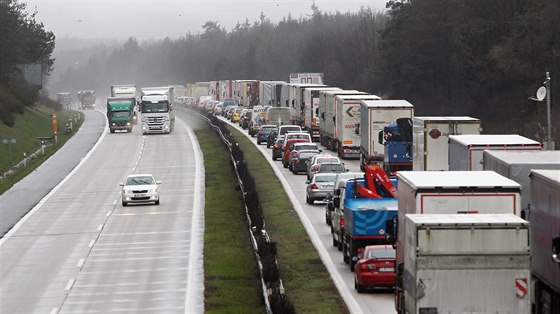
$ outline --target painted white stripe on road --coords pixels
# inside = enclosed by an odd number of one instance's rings
[[[95,243],[95,240],[91,240],[88,246],[90,248],[92,248]]]
[[[112,212],[113,211],[108,211],[106,215],[106,217],[110,216]]]
[[[51,314],[57,314],[59,310],[59,308],[53,308],[50,313]]]
[[[72,280],[69,280],[66,286],[65,290],[68,291],[70,290],[75,282],[75,279],[70,279]]]
[[[98,226],[97,230],[98,232],[101,231],[104,225],[102,224]]]
[[[83,258],[79,260],[77,266],[79,268],[80,268],[84,265],[85,259],[84,260]]]

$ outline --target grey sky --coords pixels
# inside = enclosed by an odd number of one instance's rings
[[[292,17],[297,18],[310,14],[313,0],[215,0],[195,1],[191,0],[161,1],[156,0],[146,1],[114,0],[26,0],[28,12],[38,11],[36,20],[44,23],[46,30],[53,31],[58,38],[65,37],[94,38],[115,38],[124,39],[131,36],[141,39],[170,37],[177,38],[189,32],[197,33],[202,30],[201,26],[207,21],[216,21],[228,30],[232,29],[237,22],[243,22],[246,18],[251,22],[257,21],[261,11],[273,22],[278,22],[284,17],[291,13]],[[341,1],[315,0],[316,5],[324,12],[356,12],[362,7],[370,7],[377,11],[384,11],[386,0],[354,1]]]

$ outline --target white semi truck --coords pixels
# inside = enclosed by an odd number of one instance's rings
[[[174,126],[175,119],[173,111],[174,95],[173,87],[169,86],[165,86],[161,87],[149,87],[141,89],[141,101],[140,106],[142,126],[142,134],[157,133],[171,133]]]
[[[314,142],[320,142],[320,130],[319,107],[319,101],[320,103],[319,92],[323,91],[342,90],[337,87],[331,87],[325,86],[323,87],[309,87],[304,89],[303,102],[304,109],[305,113],[304,123],[305,129],[309,131]]]
[[[360,115],[360,153],[361,167],[367,164],[375,164],[384,165],[384,157],[385,145],[380,140],[379,136],[389,124],[394,123],[399,119],[406,118],[411,119],[414,115],[414,106],[405,100],[366,100],[361,102]]]
[[[406,253],[404,263],[397,264],[397,290],[400,297],[395,299],[398,313],[432,314],[439,313],[531,313],[530,288],[530,266],[529,223],[513,214],[433,215],[410,214],[405,216],[402,228],[407,229],[406,238],[402,246],[396,249]]]
[[[355,90],[327,90],[319,92],[319,113],[320,125],[319,127],[320,143],[329,149],[334,151],[336,146],[335,129],[336,102],[334,98],[338,95],[366,95],[369,93],[362,92]]]
[[[449,136],[449,170],[483,170],[483,152],[486,150],[523,150],[525,151],[532,150],[542,151],[542,144],[538,142],[522,136],[514,134],[502,135],[494,135],[483,134],[479,135],[453,135]]]
[[[531,212],[530,216],[531,246],[531,269],[533,288],[534,314],[547,314],[560,313],[560,170],[532,170],[531,175]]]
[[[338,156],[344,159],[351,158],[360,159],[360,136],[359,132],[361,105],[361,101],[377,100],[381,100],[381,97],[374,95],[338,95],[335,97],[336,107],[334,135],[335,139],[335,150],[338,154]]]
[[[478,134],[482,131],[480,120],[475,118],[463,116],[431,116],[419,117],[417,116],[413,118],[413,171],[420,171],[443,170],[449,170],[448,151],[449,144],[448,143],[450,135]]]

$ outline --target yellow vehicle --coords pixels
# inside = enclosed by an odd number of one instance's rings
[[[235,109],[233,114],[232,117],[232,122],[238,122],[240,121],[243,109],[242,107]]]

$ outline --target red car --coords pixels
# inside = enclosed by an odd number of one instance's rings
[[[354,268],[355,276],[355,288],[358,293],[363,293],[366,289],[375,287],[392,288],[396,285],[396,273],[395,271],[396,255],[395,249],[390,245],[371,245],[366,247],[360,255],[359,259]]]

